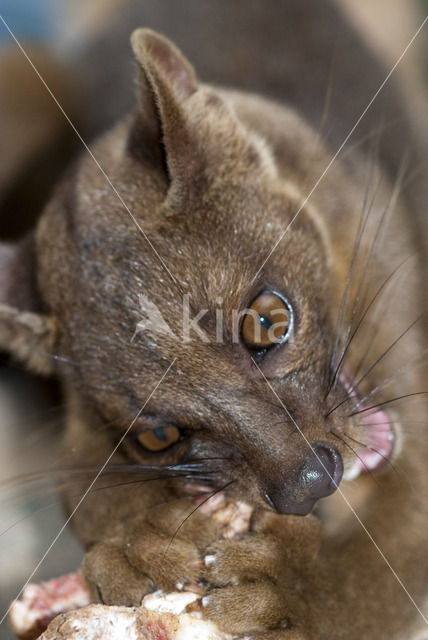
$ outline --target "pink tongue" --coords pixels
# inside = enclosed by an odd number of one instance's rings
[[[79,571],[38,584],[28,584],[24,591],[20,600],[16,600],[12,603],[9,616],[10,623],[15,634],[20,638],[27,640],[31,640],[38,637],[47,627],[54,617],[60,613],[87,606],[90,602],[90,594]]]

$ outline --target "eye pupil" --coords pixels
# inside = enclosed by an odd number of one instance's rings
[[[137,440],[144,449],[154,452],[160,452],[167,449],[179,440],[181,436],[180,430],[174,426],[168,426],[164,427],[158,427],[154,429],[143,431],[137,435]]]
[[[163,442],[167,442],[168,438],[164,428],[157,428],[153,430],[155,437],[160,440]]]
[[[259,319],[261,326],[268,330],[269,329],[272,327],[272,323],[266,316],[260,315],[259,314]]]
[[[243,340],[248,347],[255,349],[268,348],[279,342],[284,341],[288,335],[292,321],[292,311],[290,306],[280,295],[270,292],[264,292],[254,299],[248,309],[242,323],[242,329],[241,331]]]

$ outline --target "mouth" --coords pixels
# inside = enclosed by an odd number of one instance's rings
[[[363,474],[376,472],[386,466],[391,460],[396,444],[396,435],[391,418],[388,412],[378,407],[367,407],[350,385],[348,376],[344,376],[342,383],[356,401],[356,408],[353,417],[353,433],[357,432],[358,436],[347,437],[362,449],[354,450],[357,456],[351,465],[345,465],[344,480],[352,480]]]

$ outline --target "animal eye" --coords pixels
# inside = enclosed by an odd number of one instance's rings
[[[261,348],[265,349],[284,341],[289,335],[292,324],[292,310],[289,304],[281,297],[278,294],[270,292],[263,292],[254,299],[248,309],[242,323],[241,332],[243,340],[247,346],[254,349]]]
[[[137,440],[146,450],[157,452],[165,450],[179,440],[181,434],[178,428],[174,426],[169,426],[165,427],[160,427],[142,432],[137,435]]]

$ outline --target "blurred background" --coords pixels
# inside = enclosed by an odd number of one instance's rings
[[[62,430],[62,400],[58,389],[52,381],[40,380],[28,375],[19,364],[0,354],[0,500],[0,619],[40,561],[64,523],[60,501],[50,481],[23,482],[15,479],[22,474],[48,469],[61,464],[58,446]],[[13,240],[23,235],[34,223],[54,184],[70,160],[80,149],[77,138],[4,25],[0,25],[0,240]],[[82,85],[75,78],[81,57],[104,26],[118,0],[5,0],[0,0],[0,13],[31,59],[64,109],[86,137],[91,138],[108,125],[125,106],[114,107],[112,115],[106,109],[96,126],[75,98],[76,87]],[[33,577],[33,581],[48,579],[78,569],[83,552],[68,528],[53,547]],[[11,640],[15,637],[5,621],[0,628],[0,639]],[[108,76],[106,72],[104,92],[110,93]]]
[[[146,24],[145,0],[0,0],[0,14],[85,140],[89,141],[131,108],[134,101],[134,67],[128,41],[132,28]],[[49,483],[9,481],[25,473],[52,468],[57,462],[57,445],[61,435],[62,415],[61,394],[53,381],[34,379],[4,355],[0,359],[0,483],[0,594],[0,618],[45,553],[62,525],[63,519],[58,499]],[[53,186],[69,162],[81,149],[81,144],[4,24],[0,21],[0,240],[15,240],[32,227]],[[369,44],[385,58],[388,68],[395,62],[428,9],[428,0],[340,0],[349,18],[359,25]],[[71,533],[65,530],[32,579],[37,581],[75,570],[79,565],[82,553]],[[426,74],[426,54],[417,43],[409,52],[398,72],[410,88]],[[167,16],[150,15],[150,24],[168,23]],[[4,624],[0,627],[0,639],[8,640],[13,637]],[[181,0],[184,21],[188,0]]]

